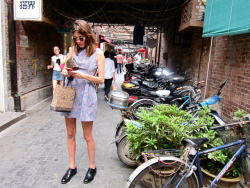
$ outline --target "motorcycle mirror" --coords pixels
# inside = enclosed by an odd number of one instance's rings
[[[222,89],[225,85],[227,83],[227,79],[220,85],[220,89]]]
[[[227,82],[227,78],[220,86],[219,90],[217,94],[218,96],[222,93],[220,92],[223,87],[224,87]]]

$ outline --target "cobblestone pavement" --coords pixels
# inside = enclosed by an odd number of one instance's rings
[[[66,141],[66,132],[64,118],[57,113],[49,110],[50,98],[38,104],[32,108],[26,111],[27,117],[8,128],[0,133],[0,188],[36,188],[40,187],[45,188],[63,187],[68,188],[88,187],[95,188],[118,188],[123,187],[127,179],[133,170],[122,163],[118,158],[115,144],[110,144],[114,140],[115,128],[121,117],[120,111],[111,109],[104,100],[104,94],[103,85],[100,84],[98,96],[98,117],[94,124],[94,135],[96,143],[96,158],[97,174],[93,182],[86,185],[82,183],[83,179],[88,168],[88,158],[86,144],[83,138],[82,133],[81,125],[79,121],[77,123],[77,133],[76,140],[77,144],[76,153],[76,163],[78,168],[78,172],[68,184],[63,185],[59,182],[69,166],[68,161],[68,157]],[[117,81],[118,85],[123,81],[123,75],[119,73]]]

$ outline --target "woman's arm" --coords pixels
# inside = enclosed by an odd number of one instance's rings
[[[69,47],[69,54],[68,52],[64,61],[65,67],[64,65],[64,69],[63,69],[61,74],[65,77],[70,77],[71,76],[67,70],[66,68],[67,68],[66,62],[68,58],[73,57],[73,47]]]
[[[99,84],[103,84],[104,82],[104,75],[105,63],[105,59],[103,53],[104,52],[98,52],[96,57],[98,69],[98,77],[94,76],[96,75],[91,75],[85,74],[80,71],[73,71],[69,72],[69,75],[71,75],[75,78],[88,80],[89,81],[93,83]]]
[[[51,65],[48,65],[47,68],[48,69],[54,68],[53,67],[54,64],[51,57]]]

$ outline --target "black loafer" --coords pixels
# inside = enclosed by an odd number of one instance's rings
[[[94,169],[90,168],[89,168],[84,179],[83,183],[87,184],[91,182],[94,178],[96,174],[97,170],[97,168]]]
[[[61,181],[62,184],[65,184],[70,181],[73,176],[77,173],[77,168],[73,169],[69,168],[66,173],[63,177]]]

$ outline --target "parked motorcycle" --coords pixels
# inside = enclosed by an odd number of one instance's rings
[[[171,73],[173,74],[165,75],[161,75],[153,81],[146,81],[148,80],[141,81],[141,84],[137,79],[128,81],[124,81],[121,86],[122,90],[126,92],[131,96],[137,96],[143,98],[143,96],[150,97],[154,98],[158,96],[156,93],[157,90],[167,90],[174,91],[182,82],[186,81],[185,78],[179,75],[175,74]]]

